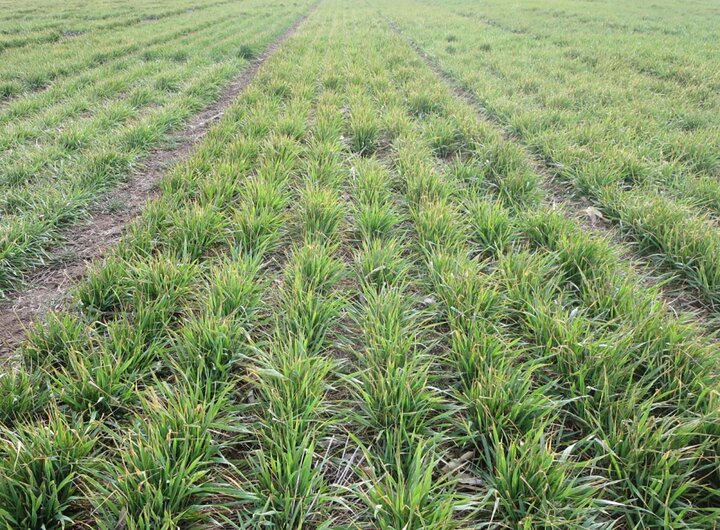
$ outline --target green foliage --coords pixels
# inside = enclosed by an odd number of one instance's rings
[[[705,320],[678,313],[663,298],[668,286],[629,258],[658,262],[693,288],[679,292],[706,314],[717,296],[717,162],[709,56],[698,57],[696,38],[712,41],[695,5],[679,11],[662,0],[649,11],[646,5],[527,1],[521,3],[418,0],[361,3],[322,1],[294,35],[282,43],[185,160],[169,170],[153,200],[104,259],[94,263],[62,310],[35,324],[0,378],[0,526],[11,528],[173,529],[178,528],[380,529],[543,528],[711,530],[717,526],[720,491],[717,346]],[[0,290],[15,287],[102,192],[127,175],[140,158],[200,110],[310,4],[163,2],[154,5],[98,3],[94,16],[73,5],[25,6],[14,34],[0,29],[5,104],[0,109],[1,193]],[[83,32],[71,38],[51,27],[60,17]],[[672,45],[651,45],[660,35]],[[579,209],[572,192],[586,197]]]
[[[97,443],[96,426],[79,422],[73,426],[56,410],[50,410],[48,424],[20,425],[14,431],[4,431],[0,444],[0,454],[3,458],[0,467],[0,522],[7,527],[37,529],[62,527],[71,525],[75,516],[84,517],[80,510],[81,488],[87,474],[94,466],[92,455]]]

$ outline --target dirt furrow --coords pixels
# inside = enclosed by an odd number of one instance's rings
[[[142,212],[146,203],[156,196],[159,182],[167,169],[188,158],[213,124],[222,117],[225,112],[243,90],[248,86],[264,63],[273,56],[284,42],[292,36],[317,7],[316,3],[277,38],[244,70],[226,87],[219,98],[189,121],[183,129],[173,134],[167,147],[153,151],[123,185],[108,193],[103,199],[89,221],[68,231],[65,236],[66,244],[55,253],[53,264],[38,270],[26,279],[26,287],[10,295],[8,299],[0,303],[0,357],[12,353],[23,337],[28,326],[49,311],[61,308],[68,299],[69,290],[85,273],[90,263],[104,256],[108,250],[120,240],[130,222]],[[113,207],[121,204],[119,210]]]

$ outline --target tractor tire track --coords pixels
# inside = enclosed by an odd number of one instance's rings
[[[198,114],[181,130],[172,135],[170,147],[159,149],[149,154],[140,168],[131,175],[126,183],[107,194],[88,222],[68,231],[65,235],[66,245],[55,253],[56,263],[36,271],[26,279],[27,287],[10,294],[9,298],[0,304],[0,359],[11,354],[24,337],[26,329],[39,318],[50,311],[63,307],[68,300],[70,288],[83,277],[90,263],[106,255],[107,251],[118,242],[131,222],[140,215],[148,202],[157,196],[159,183],[167,169],[188,158],[213,124],[218,121],[243,90],[251,83],[260,69],[299,28],[318,6],[317,2],[277,38],[245,69],[226,88],[217,100]],[[110,206],[119,203],[124,206],[120,211],[114,211]]]

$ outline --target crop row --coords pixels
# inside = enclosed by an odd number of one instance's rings
[[[410,10],[398,4],[384,12],[398,23],[405,35],[427,51],[444,71],[474,95],[486,111],[545,164],[552,176],[586,197],[637,244],[645,255],[661,262],[693,288],[708,305],[715,306],[720,298],[720,238],[717,233],[717,217],[720,210],[720,187],[717,182],[720,160],[717,156],[720,135],[711,117],[718,104],[716,94],[717,76],[690,34],[710,37],[703,18],[696,16],[688,21],[695,29],[672,38],[688,57],[670,63],[653,55],[650,62],[667,64],[679,76],[661,79],[637,68],[629,51],[614,36],[601,51],[590,55],[587,34],[593,24],[568,17],[568,32],[554,33],[527,5],[510,21],[507,12],[498,23],[499,4],[477,9],[455,1],[451,7],[427,2]],[[643,39],[637,36],[633,41],[638,51],[663,48],[656,41],[668,36],[650,35]],[[607,38],[601,30],[594,30],[598,40]],[[476,29],[479,20],[486,20],[482,32]]]
[[[56,43],[64,38],[74,39],[89,32],[101,32],[125,26],[153,21],[178,15],[186,12],[206,9],[217,4],[205,4],[201,6],[190,4],[183,7],[174,5],[172,9],[164,10],[159,10],[157,5],[146,6],[144,11],[140,10],[141,6],[137,5],[134,10],[120,12],[114,16],[102,6],[96,6],[104,12],[104,16],[95,18],[81,15],[76,18],[55,9],[49,9],[53,22],[47,23],[35,13],[31,18],[29,13],[22,14],[22,22],[15,20],[12,27],[1,33],[11,34],[6,38],[0,38],[0,53],[8,49],[25,47],[48,43]],[[230,3],[222,0],[221,4]]]
[[[64,229],[84,217],[91,203],[104,191],[126,177],[150,149],[158,146],[168,134],[217,98],[222,88],[258,53],[298,16],[297,11],[269,18],[263,9],[256,16],[227,21],[215,20],[185,39],[173,31],[174,40],[145,50],[142,56],[144,60],[129,67],[125,61],[99,70],[92,76],[86,76],[71,97],[61,96],[61,90],[45,93],[59,96],[37,100],[25,119],[18,119],[18,114],[3,128],[0,143],[6,148],[0,159],[0,188],[7,192],[0,201],[0,264],[0,291],[5,292],[17,286],[22,277],[46,261],[48,249],[61,241]]]
[[[204,140],[195,155],[165,176],[161,195],[134,225],[115,251],[78,286],[74,310],[52,316],[32,331],[19,353],[19,366],[0,380],[0,516],[8,525],[40,529],[67,518],[88,527],[171,528],[186,526],[446,529],[490,526],[520,528],[714,528],[720,479],[716,351],[697,326],[676,317],[622,260],[614,246],[542,202],[541,177],[535,173],[524,151],[454,95],[374,9],[339,0],[323,2],[295,36],[290,38]]]
[[[2,81],[0,88],[0,99],[15,98],[45,89],[57,80],[80,75],[88,68],[95,68],[138,51],[144,51],[145,47],[168,41],[182,35],[205,22],[222,19],[235,10],[244,14],[237,5],[229,4],[211,5],[199,12],[182,10],[174,16],[151,19],[146,24],[131,24],[117,27],[105,32],[91,33],[56,42],[41,43],[31,46],[8,50],[2,54],[3,59],[0,74]],[[256,17],[272,12],[272,6],[266,11],[257,10]],[[148,23],[153,31],[149,32]]]

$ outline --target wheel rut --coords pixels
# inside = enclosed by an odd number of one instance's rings
[[[317,2],[270,44],[227,86],[217,100],[191,119],[183,128],[173,133],[167,146],[153,151],[123,184],[105,195],[87,221],[68,230],[64,235],[65,244],[51,255],[52,264],[37,270],[26,278],[25,287],[11,293],[0,304],[0,359],[11,354],[24,337],[26,329],[35,321],[50,311],[60,309],[67,303],[71,287],[84,276],[91,262],[103,257],[120,240],[129,224],[142,213],[147,203],[157,196],[159,182],[169,168],[190,157],[199,142],[255,77],[260,69],[299,28],[302,24],[317,8]]]

